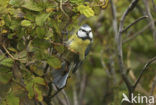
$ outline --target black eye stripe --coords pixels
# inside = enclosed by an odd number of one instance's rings
[[[91,30],[88,32],[85,30],[83,29],[79,29],[82,31],[88,33],[92,32],[91,31]]]
[[[84,29],[80,29],[81,31],[86,32]]]

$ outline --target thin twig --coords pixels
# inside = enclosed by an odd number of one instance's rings
[[[149,19],[149,20],[151,23],[151,28],[153,32],[153,37],[156,42],[156,29],[155,22],[151,13],[149,5],[149,1],[147,0],[143,0],[145,7],[146,14],[148,15]]]
[[[117,19],[116,8],[113,1],[111,0],[110,0],[112,13],[113,17],[113,26],[115,38],[115,41],[117,41],[118,28],[117,23]]]
[[[61,45],[65,45],[64,44],[56,42],[55,42],[51,40],[50,43],[54,45],[59,45],[57,46]]]
[[[18,82],[14,79],[11,80],[21,87],[27,92],[28,92],[24,85]]]
[[[155,0],[152,0],[153,7],[156,13],[156,5],[154,1]]]
[[[141,35],[141,33],[142,33],[151,26],[151,23],[148,24],[140,30],[133,35],[132,35],[126,39],[124,41],[123,39],[123,44],[130,41],[134,39],[139,35]]]
[[[126,28],[122,30],[122,32],[126,32],[127,30],[138,22],[146,18],[148,18],[148,16],[143,16],[137,19],[126,27]]]
[[[106,8],[108,6],[109,2],[109,0],[104,0],[103,3],[101,1],[99,5],[95,5],[94,3],[90,6],[92,7],[99,7]]]
[[[111,76],[107,66],[106,65],[104,61],[103,52],[104,54],[104,49],[102,49],[101,52],[101,56],[100,61],[101,59],[101,64],[103,68],[106,72],[109,77]]]
[[[156,86],[156,76],[155,76],[153,81],[151,90],[150,95],[153,95],[154,90]]]
[[[79,99],[78,97],[79,101],[76,103],[80,103],[77,105],[82,105],[83,103],[84,97],[86,92],[87,82],[89,77],[88,74],[84,74],[83,73],[82,78],[80,81],[80,88],[79,86],[80,90],[78,93],[79,93]],[[75,91],[77,94],[76,88],[75,86]]]
[[[60,9],[65,16],[66,16],[68,20],[70,19],[68,15],[64,10],[62,6],[63,2],[64,1],[60,0]]]
[[[10,53],[4,45],[4,43],[2,46],[6,52],[13,60],[17,60],[18,59],[14,58],[14,56],[10,54]]]
[[[52,82],[48,83],[49,91],[48,89],[48,94],[45,98],[44,96],[44,101],[48,104],[46,105],[51,105],[51,99],[52,87]]]
[[[26,60],[24,59],[19,59],[14,57],[7,49],[4,44],[2,46],[6,52],[11,58],[11,59],[21,61],[22,60]]]
[[[73,104],[75,105],[79,105],[79,104],[78,101],[79,103],[77,93],[75,86],[73,88]]]
[[[56,96],[64,87],[59,89],[53,94],[53,95],[48,98],[52,98]]]
[[[147,70],[151,63],[152,64],[155,60],[156,62],[156,57],[154,57],[151,59],[146,63],[139,76],[133,87],[133,92],[140,81],[142,76],[143,76],[143,73]]]
[[[69,98],[66,93],[64,89],[62,90],[62,94],[63,94],[66,101],[67,105],[71,105],[70,102]]]

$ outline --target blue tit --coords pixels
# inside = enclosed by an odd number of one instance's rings
[[[52,74],[53,78],[53,82],[56,86],[58,88],[63,88],[66,84],[70,71],[72,71],[74,74],[78,68],[79,68],[83,61],[85,59],[89,52],[91,47],[91,45],[93,41],[93,34],[90,26],[89,26],[85,24],[86,25],[81,26],[77,32],[78,33],[73,34],[66,43],[67,48],[73,53],[68,53],[68,57],[66,57],[66,60],[62,63],[62,67],[61,68],[57,70],[53,70]]]

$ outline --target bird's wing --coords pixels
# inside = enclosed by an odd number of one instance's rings
[[[88,55],[92,45],[92,43],[90,43],[85,51],[85,57]]]

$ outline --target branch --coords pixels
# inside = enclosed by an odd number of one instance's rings
[[[81,105],[83,104],[84,96],[85,96],[85,91],[86,91],[87,83],[89,77],[88,74],[85,74],[85,73],[82,75],[82,80],[80,80],[79,101],[78,102],[79,104],[76,105],[79,105],[80,104]],[[75,89],[75,96],[77,93],[76,89]],[[76,86],[74,88],[75,88]],[[76,85],[76,84],[75,85]]]
[[[148,15],[149,19],[149,20],[151,23],[151,28],[153,32],[153,37],[156,42],[156,28],[154,20],[151,13],[149,5],[148,0],[143,0],[145,7],[146,14]]]
[[[53,95],[49,96],[50,99],[54,97],[64,88],[65,88],[65,87],[58,89],[55,87],[57,90]]]
[[[118,52],[117,50],[118,56],[118,60],[120,68],[120,72],[123,79],[128,89],[129,93],[129,97],[131,98],[131,96],[130,96],[132,92],[131,87],[132,86],[125,72],[124,67],[123,57],[122,42],[122,33],[125,19],[129,12],[133,10],[137,4],[139,0],[133,0],[126,10],[125,11],[121,18],[121,19],[119,27],[119,31],[117,37],[117,48]]]
[[[156,5],[154,1],[155,0],[152,0],[153,7],[156,12]]]
[[[70,18],[66,12],[64,10],[62,6],[63,4],[63,0],[60,0],[60,9],[62,12],[67,18],[69,21]],[[67,1],[68,1],[69,0],[67,0]]]
[[[148,16],[143,16],[137,19],[129,25],[124,29],[123,28],[122,32],[126,32],[127,30],[138,22],[146,18],[148,18]]]
[[[126,38],[128,39],[123,40],[123,44],[127,42],[132,40],[142,33],[147,29],[150,27],[151,23],[148,24],[139,31],[135,33],[135,34],[130,37]]]
[[[78,102],[77,92],[75,86],[73,88],[73,104],[75,105],[79,105]]]
[[[142,76],[143,76],[143,73],[147,70],[151,63],[152,64],[155,60],[156,62],[156,56],[154,57],[147,62],[141,72],[136,82],[133,87],[133,91],[134,91],[137,85],[140,81]]]
[[[64,89],[62,90],[62,94],[63,94],[66,101],[67,105],[71,105],[70,102],[69,98],[66,93]]]
[[[116,14],[116,8],[113,1],[111,0],[110,0],[112,13],[113,17],[113,27],[115,35],[115,41],[117,41],[118,28],[117,23],[117,14],[116,16],[117,12]]]
[[[153,81],[151,90],[150,95],[153,95],[154,90],[156,86],[156,76],[155,76]]]
[[[7,49],[4,44],[2,46],[6,52],[11,58],[11,59],[20,61],[23,60],[25,61],[25,59],[19,59],[14,57]]]
[[[52,87],[52,82],[49,82],[48,85],[49,88],[48,95],[44,97],[44,101],[45,101],[47,105],[51,105],[51,99]]]
[[[102,49],[101,52],[101,56],[100,61],[101,59],[101,64],[103,68],[106,72],[109,77],[110,77],[110,73],[104,61],[103,52],[104,54],[104,49]]]

